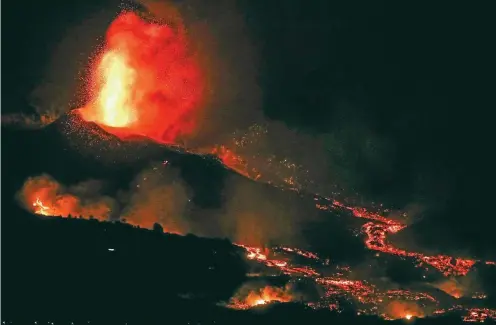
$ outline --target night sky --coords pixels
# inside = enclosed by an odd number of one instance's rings
[[[262,92],[262,110],[267,118],[286,123],[289,127],[313,134],[337,134],[344,153],[339,157],[343,170],[342,182],[368,198],[402,206],[409,202],[426,207],[423,217],[431,223],[421,230],[434,233],[441,229],[456,242],[459,235],[470,235],[469,242],[479,238],[486,240],[494,223],[493,194],[494,180],[492,111],[494,107],[494,54],[490,51],[495,35],[489,8],[464,7],[448,1],[404,3],[377,1],[245,1],[239,3],[239,10],[246,23],[246,29],[260,60],[257,76]],[[47,64],[55,48],[67,29],[103,8],[117,7],[118,3],[92,1],[74,2],[47,1],[28,3],[12,1],[3,3],[2,63],[3,67],[2,114],[16,112],[31,113],[29,94],[43,78]],[[335,140],[329,139],[329,154],[334,155],[332,148]]]

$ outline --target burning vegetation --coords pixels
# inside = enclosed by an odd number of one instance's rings
[[[77,195],[78,188],[86,186],[84,183],[72,188],[66,188],[55,180],[50,176],[45,174],[35,177],[31,177],[27,179],[19,193],[19,198],[26,208],[36,214],[47,216],[60,216],[64,217],[73,216],[80,216],[86,218],[96,218],[102,220],[108,220],[113,209],[113,200],[109,198],[96,196],[94,192],[88,198],[83,199]]]
[[[239,309],[248,309],[253,307],[267,305],[275,302],[284,303],[292,301],[293,299],[289,288],[280,288],[272,286],[265,286],[261,288],[252,288],[249,284],[239,289],[238,291],[227,306],[230,308]]]

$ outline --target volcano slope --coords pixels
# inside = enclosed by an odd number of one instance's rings
[[[72,113],[41,129],[26,131],[3,129],[4,149],[2,205],[4,237],[4,273],[4,319],[58,318],[63,319],[136,319],[191,321],[286,323],[287,318],[314,323],[326,321],[338,324],[374,324],[384,322],[381,318],[407,320],[422,316],[416,322],[453,324],[463,321],[481,320],[492,321],[491,298],[462,293],[466,298],[457,299],[439,284],[448,276],[464,275],[473,268],[484,270],[489,266],[480,261],[455,261],[410,254],[399,255],[373,242],[385,234],[379,226],[371,225],[356,233],[365,222],[374,218],[357,209],[324,209],[318,197],[279,189],[247,179],[225,168],[215,157],[193,154],[178,148],[160,146],[142,139],[124,143],[93,124],[84,122]],[[145,219],[128,214],[129,205],[133,205],[135,187],[144,188],[144,183],[135,183],[136,174],[143,179],[141,171],[150,167],[150,161],[159,161],[151,170],[173,168],[177,173],[170,183],[179,180],[185,183],[187,198],[179,210],[167,210],[166,217],[180,213],[183,234],[190,232],[208,237],[227,237],[231,241],[162,234],[162,227],[169,231],[167,220],[153,218],[163,210],[137,209],[139,213],[148,214]],[[91,187],[98,195],[116,198],[107,217],[92,216],[103,221],[68,218],[84,212],[84,201],[70,201],[67,196],[60,196],[62,187],[56,189],[57,198],[49,203],[57,205],[56,209],[44,203],[26,201],[29,196],[18,194],[26,179],[47,172],[72,194],[87,195],[88,190],[74,185],[92,179],[104,181],[105,186]],[[247,200],[230,209],[232,197]],[[136,228],[149,220],[154,231]],[[116,222],[124,216],[133,226]],[[269,218],[277,214],[283,215],[285,219]],[[368,248],[379,250],[380,254],[365,248],[364,239]],[[147,207],[157,202],[145,200]],[[50,218],[59,214],[66,218]]]

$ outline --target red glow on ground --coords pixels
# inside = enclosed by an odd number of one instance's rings
[[[91,99],[87,105],[79,111],[85,120],[95,122],[111,133],[121,137],[136,135],[146,136],[163,143],[175,143],[178,139],[193,134],[197,125],[197,113],[203,92],[203,81],[200,69],[189,51],[185,37],[170,26],[145,21],[133,12],[125,12],[116,18],[107,31],[105,48],[98,61],[94,72]]]

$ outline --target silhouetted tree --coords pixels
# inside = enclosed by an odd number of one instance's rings
[[[153,231],[161,233],[165,232],[163,230],[163,228],[160,224],[156,223],[154,223],[153,227]]]

